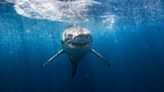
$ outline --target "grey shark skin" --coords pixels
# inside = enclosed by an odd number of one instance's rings
[[[63,32],[61,41],[62,45],[62,48],[64,49],[61,50],[42,65],[44,66],[60,55],[60,54],[65,53],[67,54],[72,65],[72,76],[74,76],[76,74],[77,66],[80,61],[87,53],[91,52],[95,54],[97,56],[108,65],[110,66],[110,65],[104,57],[93,49],[91,48],[92,42],[92,37],[90,31],[84,28],[82,28],[78,26],[75,26],[71,27],[67,29]]]

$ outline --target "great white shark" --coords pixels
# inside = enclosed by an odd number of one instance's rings
[[[62,48],[58,53],[51,57],[48,61],[43,64],[43,66],[45,66],[50,62],[54,60],[56,58],[63,53],[66,53],[67,54],[72,65],[72,75],[73,77],[76,73],[77,67],[78,64],[85,55],[90,52],[94,54],[98,57],[109,66],[110,66],[110,65],[104,57],[95,50],[92,48],[91,47],[93,41],[92,38],[91,33],[88,29],[77,26],[72,26],[74,27],[71,27],[67,29],[63,32],[61,41],[62,47]]]

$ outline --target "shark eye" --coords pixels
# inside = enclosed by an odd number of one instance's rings
[[[72,34],[68,34],[68,38],[71,38],[72,36]]]
[[[72,34],[65,34],[66,39],[71,39],[72,38]]]

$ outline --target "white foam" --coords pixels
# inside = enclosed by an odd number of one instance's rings
[[[16,0],[3,0],[10,3],[15,3]]]
[[[99,3],[93,0],[75,0],[71,1],[71,0],[66,1],[52,0],[7,0],[7,1],[15,3],[15,9],[19,15],[25,16],[30,18],[43,19],[54,21],[74,22],[81,21],[87,21],[88,19],[88,15],[87,15],[89,10],[89,6],[92,6],[93,4],[97,4]]]
[[[112,29],[115,22],[115,20],[116,16],[111,14],[107,14],[103,16],[101,16],[102,20],[102,24],[105,25],[106,28],[111,29]]]

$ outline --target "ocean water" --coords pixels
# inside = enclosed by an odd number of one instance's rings
[[[17,2],[21,0],[1,0],[0,3],[0,92],[164,92],[164,4],[163,0],[95,0],[99,2],[89,7],[90,10],[87,14],[90,21],[85,22],[84,20],[86,16],[81,16],[84,12],[80,13],[80,17],[71,17],[72,19],[66,15],[61,15],[62,17],[57,18],[55,14],[49,13],[49,16],[45,13],[40,14],[38,7],[36,7],[37,12],[33,10],[32,14],[28,5],[24,8]],[[61,35],[63,31],[71,26],[70,20],[71,21],[78,19],[78,25],[88,29],[92,32],[93,39],[93,43],[92,47],[106,58],[111,65],[109,68],[108,66],[93,54],[89,53],[81,61],[78,66],[76,75],[72,79],[72,67],[67,55],[63,54],[50,63],[46,67],[42,67],[42,64],[48,60],[53,55],[62,49],[61,43]],[[17,3],[19,8],[14,8]],[[46,11],[52,11],[41,8]],[[66,0],[58,0],[63,2]],[[69,12],[68,15],[72,16]],[[26,9],[22,12],[20,11]]]

